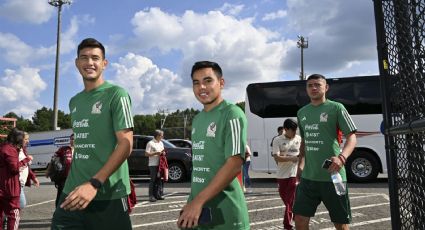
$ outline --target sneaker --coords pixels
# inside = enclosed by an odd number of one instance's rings
[[[165,199],[164,196],[159,196],[161,197],[156,197],[157,200],[164,200]]]
[[[149,200],[151,202],[156,202],[158,200],[156,198],[152,197],[150,197]]]
[[[246,188],[246,193],[252,193],[253,191],[253,189],[252,188],[248,188],[247,190]]]

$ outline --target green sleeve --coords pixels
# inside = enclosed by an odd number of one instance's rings
[[[338,112],[337,116],[338,120],[338,126],[345,136],[352,132],[355,132],[357,129],[350,115],[343,105],[341,104],[339,104],[338,108]]]
[[[113,121],[114,129],[115,133],[117,131],[134,127],[133,122],[133,118],[131,108],[131,101],[130,97],[127,92],[123,89],[119,87],[112,99],[111,104],[111,109]]]
[[[246,138],[247,126],[247,121],[245,115],[241,109],[236,106],[232,106],[228,113],[225,120],[225,130],[224,128],[225,136],[224,134],[225,142],[224,140],[225,145],[224,147],[225,151],[225,155],[226,159],[231,156],[240,155],[242,159],[245,159]]]

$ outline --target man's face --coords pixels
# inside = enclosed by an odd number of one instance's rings
[[[211,105],[215,105],[214,103],[218,101],[217,99],[221,98],[221,90],[224,85],[224,78],[218,78],[212,68],[204,68],[198,70],[194,72],[192,77],[193,89],[196,98],[200,102],[205,106]]]
[[[286,129],[285,127],[284,131],[285,129],[285,136],[291,139],[295,136],[296,133],[297,132],[291,129]]]
[[[103,58],[102,50],[99,48],[95,48],[87,47],[89,48],[85,48],[80,51],[79,55],[75,61],[77,67],[79,71],[82,76],[84,81],[95,81],[101,77],[103,72],[107,64],[107,60]]]
[[[315,100],[321,99],[326,96],[325,95],[328,89],[328,86],[325,80],[323,79],[312,79],[307,81],[307,93],[310,98],[310,99]]]

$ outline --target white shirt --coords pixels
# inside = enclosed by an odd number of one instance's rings
[[[155,139],[151,139],[153,140],[149,141],[146,147],[146,150],[145,150],[147,153],[160,152],[164,150],[164,146],[161,140],[159,142]],[[156,156],[150,156],[148,166],[158,166],[159,164],[159,155],[154,155]]]
[[[19,179],[21,186],[24,186],[27,180],[29,174],[29,170],[27,165],[20,167],[19,172],[20,170]],[[22,147],[19,153],[19,161],[20,161],[26,158],[25,152],[24,154]]]
[[[273,155],[284,156],[298,156],[301,142],[301,138],[299,135],[295,135],[293,139],[289,139],[283,134],[274,139],[272,146],[273,151]],[[288,178],[296,176],[298,163],[296,162],[288,161],[286,162],[278,162],[277,167],[276,177],[281,179]]]

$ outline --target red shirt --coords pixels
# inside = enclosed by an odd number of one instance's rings
[[[64,146],[60,148],[55,152],[55,156],[59,158],[64,164],[65,169],[64,171],[63,178],[67,179],[65,178],[68,176],[72,161],[72,148],[69,146]]]

